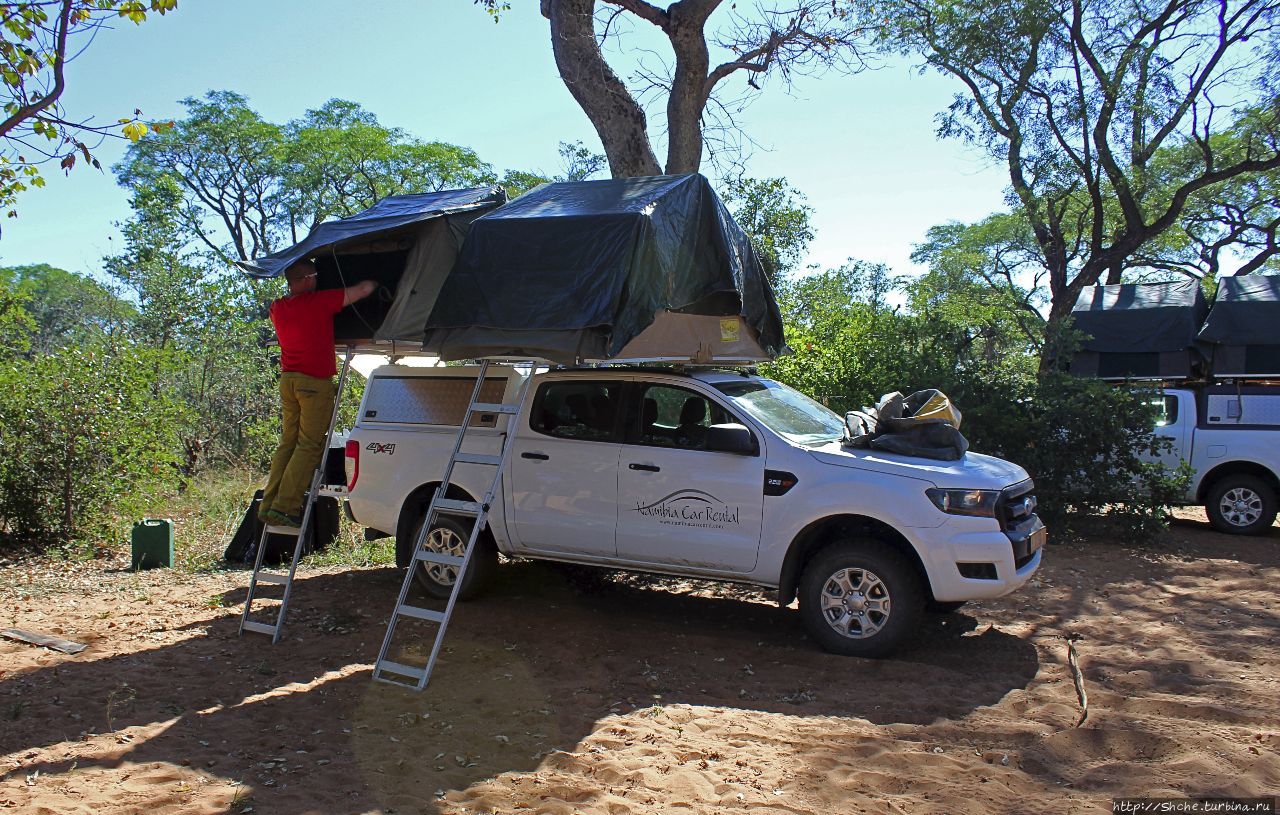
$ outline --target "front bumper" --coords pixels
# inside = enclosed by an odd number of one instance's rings
[[[1005,531],[997,529],[961,532],[954,529],[943,544],[932,549],[930,580],[934,598],[942,603],[997,598],[1013,592],[1029,581],[1040,565],[1047,533],[1045,526],[1034,514],[1016,528]],[[945,535],[947,529],[957,525],[948,523],[936,531]]]

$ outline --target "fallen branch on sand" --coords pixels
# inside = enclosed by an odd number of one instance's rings
[[[1080,727],[1088,717],[1088,703],[1087,694],[1084,687],[1084,679],[1080,668],[1078,655],[1075,647],[1074,640],[1068,640],[1068,661],[1072,672],[1074,684],[1082,711],[1080,718],[1074,727]]]

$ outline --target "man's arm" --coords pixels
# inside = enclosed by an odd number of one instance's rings
[[[345,307],[366,297],[373,293],[377,287],[377,283],[372,280],[366,280],[344,289],[344,297],[343,306]]]

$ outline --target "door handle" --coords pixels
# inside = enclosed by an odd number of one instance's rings
[[[531,452],[522,452],[521,457],[526,459],[539,460],[544,461],[549,460],[549,455],[541,453]]]
[[[650,464],[630,463],[629,468],[633,470],[652,472],[660,472],[660,466]]]

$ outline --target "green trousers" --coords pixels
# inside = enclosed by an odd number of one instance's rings
[[[291,516],[300,516],[304,494],[310,486],[312,475],[320,463],[335,400],[335,387],[332,379],[321,379],[294,372],[284,372],[280,379],[282,430],[281,440],[273,456],[269,478],[259,510],[260,518],[269,509]]]

